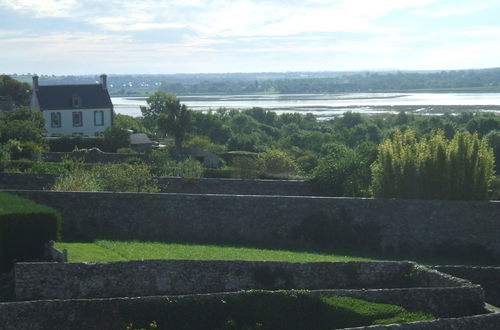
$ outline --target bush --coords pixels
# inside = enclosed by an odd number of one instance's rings
[[[372,189],[374,197],[395,198],[448,199],[463,200],[480,200],[488,198],[489,190],[494,173],[494,158],[492,149],[488,147],[487,138],[479,139],[477,134],[472,135],[466,132],[458,132],[451,141],[446,140],[442,131],[434,132],[429,138],[418,141],[413,131],[409,129],[403,134],[397,130],[392,140],[387,140],[379,146],[379,153],[376,161],[372,166]]]
[[[260,166],[259,162],[253,157],[241,156],[232,158],[232,163],[234,170],[234,174],[236,178],[247,179],[255,179],[259,176]]]
[[[366,160],[356,151],[342,144],[331,144],[329,148],[329,154],[319,159],[317,167],[313,170],[311,181],[315,190],[323,195],[332,196],[346,196],[355,197],[366,196],[369,184],[369,167]]]
[[[115,126],[107,127],[104,133],[104,150],[108,152],[115,152],[119,148],[126,148],[130,147],[130,132],[124,129]]]
[[[290,155],[285,152],[281,150],[268,150],[262,153],[259,153],[258,158],[259,168],[262,173],[267,176],[276,177],[278,176],[283,177],[296,176],[299,172],[299,168],[294,159]]]
[[[25,159],[21,159],[19,160],[12,160],[5,165],[4,171],[9,172],[25,172],[27,171],[34,166],[35,162],[31,160]]]
[[[10,194],[0,192],[0,272],[8,271],[12,266],[15,261],[26,261],[39,259],[43,257],[45,243],[51,240],[60,240],[60,235],[61,217],[58,212],[46,206],[41,205],[29,200]]]
[[[191,158],[187,158],[189,159],[179,162],[172,160],[165,161],[162,166],[155,169],[155,173],[159,176],[166,177],[171,177],[194,178],[199,178],[202,176],[204,169],[200,163],[201,162]]]
[[[57,179],[52,190],[61,191],[95,191],[132,192],[158,192],[157,180],[152,174],[149,166],[143,165],[119,164],[99,164],[90,168],[86,168],[82,166],[77,166],[67,175]]]
[[[71,152],[76,149],[83,149],[98,148],[104,151],[104,138],[99,136],[97,137],[86,137],[78,136],[64,135],[54,139],[49,139],[49,148],[51,152]]]

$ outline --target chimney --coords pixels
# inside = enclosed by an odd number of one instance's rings
[[[39,89],[39,77],[35,74],[36,75],[32,76],[33,86],[33,91],[38,91]]]
[[[101,84],[103,89],[106,90],[107,88],[107,75],[105,74],[101,74],[100,77],[100,84]]]

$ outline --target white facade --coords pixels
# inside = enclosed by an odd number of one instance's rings
[[[45,126],[48,136],[59,135],[73,135],[96,136],[102,134],[106,128],[112,126],[113,114],[113,105],[107,89],[107,75],[100,75],[100,84],[60,85],[39,85],[38,80],[38,76],[33,76],[33,92],[31,102],[31,108],[42,111],[45,122]]]
[[[112,111],[110,108],[92,109],[82,109],[72,108],[74,109],[54,110],[42,110],[45,121],[45,127],[48,135],[59,135],[63,134],[68,135],[78,135],[95,136],[103,133],[106,128],[112,125]],[[74,125],[73,118],[75,112],[81,112],[81,125]],[[57,125],[57,123],[53,122],[52,117],[59,114],[60,120],[60,125]],[[101,116],[102,112],[102,121],[100,120]]]

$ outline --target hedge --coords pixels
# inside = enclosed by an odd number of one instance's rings
[[[43,258],[44,252],[44,245],[50,240],[60,240],[61,217],[59,213],[51,208],[17,196],[0,192],[0,272],[4,272],[10,270],[14,262],[19,261],[28,261]]]

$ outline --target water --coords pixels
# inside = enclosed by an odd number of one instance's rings
[[[397,113],[402,110],[424,114],[442,114],[446,112],[456,113],[463,111],[479,111],[500,113],[500,93],[347,93],[345,94],[287,94],[265,95],[213,95],[179,96],[180,101],[193,110],[202,111],[215,110],[222,107],[228,108],[247,109],[254,107],[260,107],[272,110],[279,114],[296,112],[313,114],[320,119],[328,119],[349,111],[370,115],[388,113]],[[112,97],[116,113],[134,116],[141,116],[140,105],[146,106],[146,98],[132,97]]]

